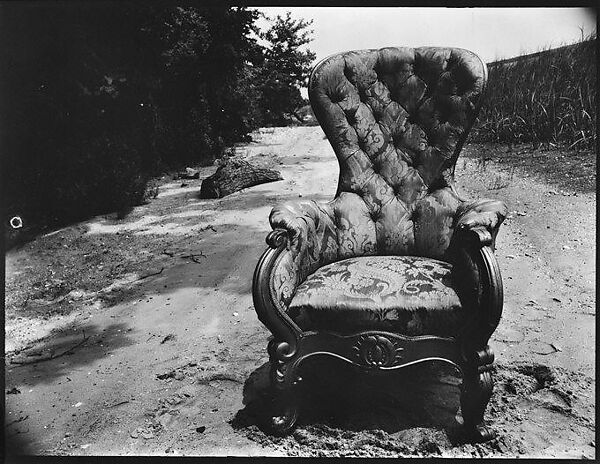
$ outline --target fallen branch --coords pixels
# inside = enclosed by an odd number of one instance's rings
[[[216,373],[206,377],[198,379],[197,382],[199,384],[206,384],[212,381],[229,381],[237,383],[243,383],[243,381],[237,376],[233,374],[221,373]]]
[[[192,254],[179,256],[182,258],[188,258],[197,263],[201,263],[195,258],[198,256],[202,257],[207,258],[207,256],[203,254],[203,253],[201,250],[199,254]]]
[[[21,422],[29,418],[29,417],[27,414],[26,416],[22,416],[18,419],[14,420],[6,425],[6,428],[13,424]]]
[[[279,171],[254,166],[246,161],[234,158],[230,158],[212,175],[203,180],[200,191],[200,198],[204,199],[221,198],[242,189],[264,183],[276,181],[283,179]]]
[[[122,401],[118,403],[114,404],[110,406],[107,407],[110,408],[111,408],[124,404],[131,402],[128,400],[124,400],[126,401]]]
[[[160,344],[163,344],[167,342],[167,341],[174,340],[176,338],[174,334],[168,334],[168,335],[164,337]]]
[[[153,276],[161,274],[164,270],[164,267],[162,267],[158,272],[152,273],[141,277],[135,280],[138,281],[139,281],[147,278]]]
[[[554,350],[549,352],[532,351],[533,353],[541,355],[548,355],[556,353],[562,351],[562,349],[556,345],[551,343],[549,344],[548,345]]]
[[[80,342],[71,347],[65,351],[58,354],[54,354],[48,357],[32,360],[26,361],[22,361],[10,360],[10,364],[25,365],[33,364],[50,360],[58,358],[67,354],[72,354],[72,351],[85,343],[89,338],[84,335],[84,339]]]

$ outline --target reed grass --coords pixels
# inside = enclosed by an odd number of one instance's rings
[[[548,50],[488,64],[489,78],[486,98],[473,133],[473,141],[515,144],[531,143],[535,146],[541,145],[583,149],[594,149],[596,141],[596,108],[597,86],[596,37],[592,36],[576,44]]]

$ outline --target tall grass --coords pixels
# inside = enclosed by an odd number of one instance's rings
[[[488,64],[489,73],[487,95],[472,140],[505,143],[531,143],[535,145],[559,146],[582,149],[593,149],[596,139],[596,101],[597,93],[596,43],[595,36],[575,44]]]

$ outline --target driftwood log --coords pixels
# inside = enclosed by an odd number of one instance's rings
[[[215,173],[204,180],[201,185],[200,198],[206,199],[223,197],[245,188],[264,183],[276,181],[283,179],[279,171],[254,166],[246,161],[232,158],[226,161],[223,165],[219,167]]]

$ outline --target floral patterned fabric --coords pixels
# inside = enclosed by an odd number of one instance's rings
[[[507,213],[504,203],[491,200],[465,202],[453,188],[453,171],[456,160],[478,111],[487,78],[486,65],[470,51],[452,48],[415,48],[390,47],[377,50],[365,50],[342,53],[326,58],[314,68],[309,84],[309,97],[315,114],[331,144],[340,164],[340,174],[337,195],[329,202],[300,201],[279,205],[273,209],[269,218],[272,229],[281,228],[288,232],[288,249],[275,265],[270,277],[271,296],[281,310],[289,309],[306,328],[323,323],[333,331],[338,321],[342,328],[357,327],[361,323],[399,329],[413,335],[430,329],[443,334],[453,328],[460,305],[450,283],[449,265],[431,259],[452,262],[450,246],[454,232],[459,227],[485,226],[494,238]],[[367,261],[342,271],[344,259],[377,256],[372,262],[388,263],[395,271],[371,287],[357,284],[372,278],[368,272],[339,295],[318,286],[323,272],[332,272],[348,284]],[[437,262],[437,270],[422,274],[414,288],[424,291],[422,296],[410,295],[398,286],[408,281],[412,269],[426,269],[424,262]],[[361,300],[353,293],[362,287],[368,295]],[[351,312],[346,311],[350,301],[358,304]],[[364,269],[384,272],[375,264]],[[336,276],[324,280],[328,286]],[[366,309],[360,310],[359,299]]]
[[[463,49],[426,47],[420,48],[389,47],[377,50],[362,50],[343,53],[327,58],[314,68],[309,85],[309,97],[315,114],[331,144],[340,164],[338,194],[330,206],[332,219],[338,230],[339,258],[374,254],[387,255],[424,255],[442,259],[449,242],[449,230],[453,225],[453,216],[461,201],[451,187],[453,168],[459,151],[476,116],[486,81],[486,65],[474,54]]]
[[[445,259],[453,231],[458,224],[457,213],[464,203],[452,186],[454,165],[460,149],[475,118],[486,81],[486,67],[476,55],[463,49],[426,47],[416,48],[389,47],[378,50],[364,50],[342,53],[325,59],[315,67],[309,83],[309,95],[314,112],[331,144],[340,164],[340,175],[337,195],[331,202],[319,204],[307,201],[277,206],[270,216],[271,227],[288,229],[291,239],[290,248],[303,279],[321,265],[349,257],[367,255],[411,255]],[[507,211],[501,202],[487,202],[487,212],[475,211],[491,229],[500,225]]]
[[[461,303],[452,283],[452,265],[432,259],[410,256],[373,256],[346,259],[320,268],[298,287],[289,307],[289,314],[303,330],[319,329],[345,333],[363,330],[376,329],[411,335],[430,335],[449,336],[456,335],[463,318]]]

